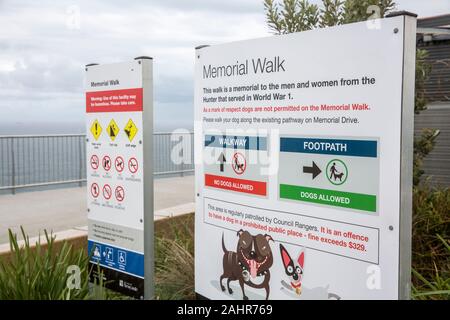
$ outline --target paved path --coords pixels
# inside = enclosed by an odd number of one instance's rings
[[[19,193],[15,195],[0,195],[0,244],[8,242],[8,228],[12,228],[16,233],[22,225],[30,237],[36,236],[45,229],[55,232],[78,227],[82,227],[87,225],[86,201],[86,187],[62,189]],[[194,176],[185,176],[187,177],[164,178],[154,179],[155,215],[170,215],[170,208],[175,207],[182,208],[186,208],[186,204],[194,203]]]

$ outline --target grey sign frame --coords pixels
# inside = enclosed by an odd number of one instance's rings
[[[399,256],[398,299],[403,300],[407,300],[411,298],[411,273],[412,209],[413,167],[413,153],[414,121],[415,77],[416,51],[416,39],[417,15],[409,12],[402,11],[388,15],[388,17],[403,16],[403,31],[401,35],[403,39],[403,53],[401,105],[401,123],[400,166],[400,176],[399,193],[400,197],[399,234]],[[400,30],[393,30],[397,34]]]
[[[154,208],[153,179],[153,89],[153,58],[142,56],[134,58],[142,65],[142,71],[143,99],[143,109],[142,113],[143,127],[143,174],[144,180],[143,184],[144,190],[144,255],[144,299],[154,299]]]

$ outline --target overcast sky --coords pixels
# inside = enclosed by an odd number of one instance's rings
[[[0,134],[20,132],[8,132],[15,128],[29,133],[39,124],[57,123],[66,130],[82,130],[85,109],[83,83],[84,65],[91,62],[106,63],[130,60],[139,55],[148,55],[154,57],[155,127],[162,130],[175,127],[191,127],[193,119],[193,79],[194,47],[203,44],[213,44],[271,35],[265,23],[262,0],[161,0],[139,1],[134,0],[74,1],[56,1],[42,0],[36,1],[0,0],[0,124]],[[417,12],[421,17],[450,13],[450,0],[398,0],[398,9]]]

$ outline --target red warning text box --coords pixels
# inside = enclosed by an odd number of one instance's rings
[[[115,90],[92,92],[86,92],[86,113],[112,112],[122,112],[143,111],[143,88],[134,88],[132,89]]]
[[[205,186],[234,191],[237,192],[252,194],[257,195],[266,196],[267,192],[267,186],[266,182],[257,181],[241,179],[219,176],[215,175],[205,174]]]

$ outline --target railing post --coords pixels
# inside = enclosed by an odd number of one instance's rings
[[[16,193],[15,184],[16,186],[15,167],[15,160],[14,143],[15,138],[11,138],[11,148],[12,166],[12,178],[11,182],[12,188],[12,193],[13,195]]]
[[[195,152],[194,145],[194,133],[189,133],[189,139],[190,157],[190,168],[191,170],[195,170],[194,153]]]
[[[85,137],[83,136],[81,137],[79,137],[79,174],[79,187],[82,187],[82,178],[83,172],[82,174],[83,164],[83,144],[84,146]]]
[[[181,146],[182,144],[181,153],[181,177],[184,177],[184,167],[185,169],[184,160],[184,149],[185,145],[184,141],[185,143],[183,136],[185,135],[180,135],[181,139]]]

